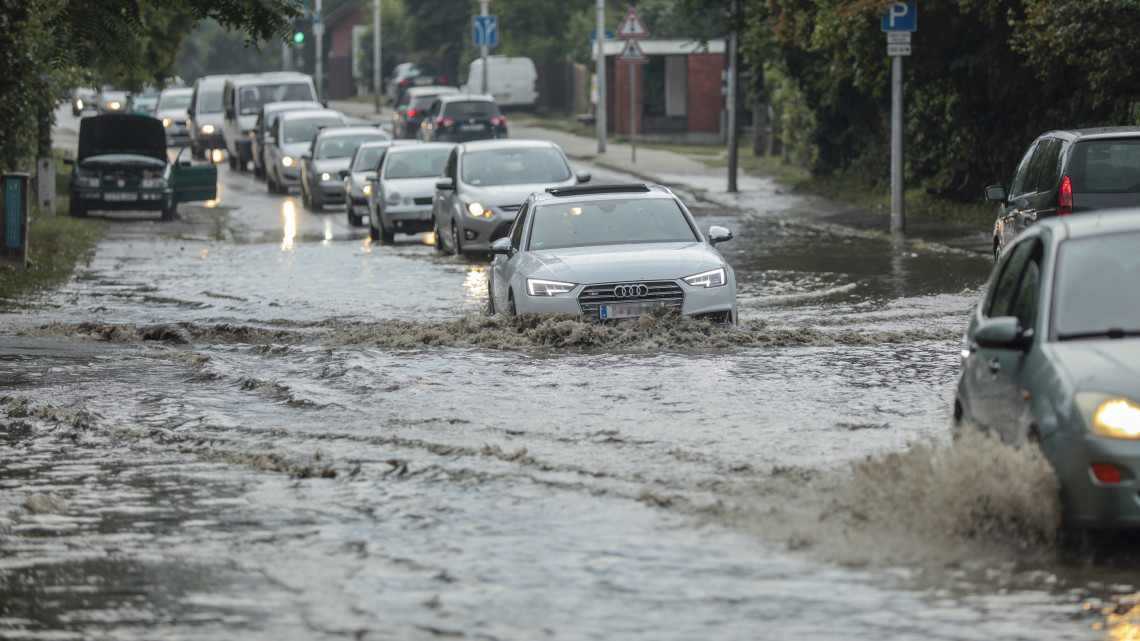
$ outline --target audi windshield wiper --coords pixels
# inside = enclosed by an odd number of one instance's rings
[[[1087,332],[1065,333],[1059,333],[1057,338],[1062,341],[1069,340],[1077,340],[1095,338],[1102,338],[1119,339],[1140,336],[1140,330],[1135,330],[1131,329],[1127,330],[1120,328],[1106,328],[1108,329]]]

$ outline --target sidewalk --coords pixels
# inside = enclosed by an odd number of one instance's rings
[[[856,207],[843,202],[812,195],[798,194],[771,178],[739,172],[737,178],[738,193],[727,192],[727,168],[711,167],[697,157],[666,150],[637,147],[636,162],[631,161],[631,145],[607,140],[605,153],[598,154],[596,139],[553,128],[542,127],[534,124],[538,118],[526,114],[508,115],[510,136],[514,138],[534,138],[554,141],[572,158],[629,174],[647,182],[665,185],[725,208],[762,216],[785,216],[841,225],[873,233],[889,234],[890,214]],[[992,246],[989,231],[962,227],[924,216],[919,212],[907,212],[905,240],[938,244],[974,253],[991,254]],[[330,106],[350,116],[378,123],[391,123],[391,108],[384,107],[378,117],[371,103],[330,102]]]

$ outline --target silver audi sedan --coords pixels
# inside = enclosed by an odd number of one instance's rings
[[[705,236],[684,204],[666,187],[634,184],[553,188],[531,195],[523,204],[507,236],[490,244],[494,259],[488,272],[489,312],[507,314],[569,312],[601,320],[629,318],[656,311],[676,310],[685,315],[731,324],[738,323],[735,273],[714,245],[732,239],[730,230],[712,225]]]

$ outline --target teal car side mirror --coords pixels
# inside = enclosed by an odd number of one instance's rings
[[[1012,316],[1003,316],[988,319],[981,324],[973,337],[978,346],[986,348],[1000,348],[1024,350],[1028,347],[1028,341],[1032,339],[1032,330],[1021,331],[1019,319]]]

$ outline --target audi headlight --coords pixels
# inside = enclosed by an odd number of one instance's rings
[[[727,283],[727,274],[723,267],[712,270],[696,274],[683,278],[684,281],[691,286],[708,288],[722,286]]]
[[[164,178],[160,177],[154,178],[143,178],[141,182],[141,188],[160,188],[165,187],[166,182]]]
[[[203,134],[210,134],[214,133],[215,129],[214,125],[206,124],[200,127]]]
[[[490,218],[494,213],[489,209],[477,202],[474,202],[469,204],[467,208],[468,213],[473,217],[478,218]]]
[[[1109,437],[1135,439],[1140,437],[1140,403],[1117,395],[1097,392],[1078,392],[1075,397],[1075,402],[1089,430],[1096,435]]]
[[[362,189],[362,193],[366,195],[370,195],[372,192],[372,188],[371,184],[365,184]]]
[[[533,279],[528,278],[526,281],[527,291],[530,296],[555,296],[569,293],[576,287],[575,283]]]
[[[98,187],[101,179],[97,176],[81,176],[76,179],[78,186],[83,187]]]
[[[281,160],[281,164],[285,167],[291,167],[296,164],[296,160],[293,158],[288,156],[284,156]]]
[[[169,118],[164,118],[162,121],[164,128],[168,127],[172,124],[172,120]]]

